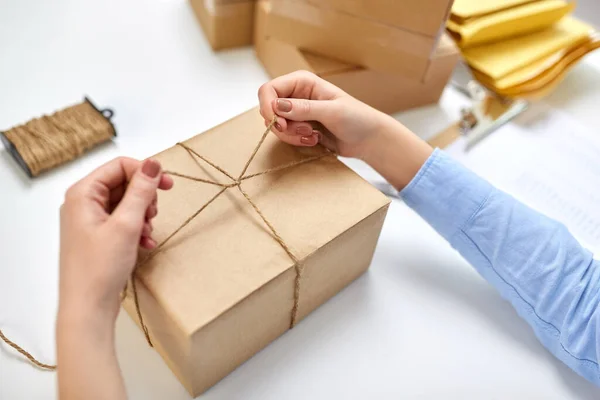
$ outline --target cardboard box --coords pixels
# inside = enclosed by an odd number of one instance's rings
[[[220,50],[248,46],[252,44],[253,40],[253,30],[255,3],[255,0],[189,0],[192,8],[213,50]]]
[[[303,0],[323,8],[329,8],[363,18],[369,19],[431,37],[439,37],[443,30],[450,13],[454,0]]]
[[[270,132],[245,175],[249,175],[318,155],[328,154],[323,158],[242,181],[241,186],[289,248],[302,270],[298,284],[295,263],[236,185],[227,189],[179,232],[146,263],[138,267],[137,286],[142,314],[155,347],[193,397],[201,394],[290,328],[296,288],[299,288],[297,320],[301,320],[367,270],[371,261],[389,204],[389,199],[322,148],[299,148],[284,144]],[[264,121],[256,108],[183,143],[237,178],[265,130]],[[175,231],[223,188],[175,176],[176,183],[173,190],[159,193],[160,213],[154,224],[154,235],[159,243]],[[231,180],[178,145],[155,156],[167,170],[229,185]],[[130,291],[123,305],[134,320],[138,321]]]
[[[433,104],[438,101],[460,57],[459,51],[450,37],[444,34],[432,58],[429,74],[425,82],[412,79],[401,76],[383,73],[340,62],[300,50],[294,46],[266,36],[265,23],[268,7],[265,1],[257,2],[255,30],[255,48],[257,55],[272,79],[298,70],[306,70],[314,73],[334,84],[352,96],[383,112],[391,114],[412,108]]]
[[[272,0],[266,4],[268,14],[265,27],[267,36],[275,38],[307,51],[351,64],[363,66],[373,70],[404,76],[423,81],[428,73],[431,57],[437,44],[436,38],[428,37],[348,14],[320,8],[300,0]]]

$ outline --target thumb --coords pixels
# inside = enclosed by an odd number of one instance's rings
[[[332,118],[335,114],[336,103],[331,100],[312,100],[288,98],[290,99],[278,99],[274,101],[273,108],[278,116],[294,121],[319,121],[324,124],[327,124],[328,120]]]
[[[153,201],[160,183],[162,172],[161,164],[156,161],[150,159],[143,162],[142,166],[136,171],[127,187],[125,194],[113,213],[114,218],[131,232],[141,234],[147,210]]]

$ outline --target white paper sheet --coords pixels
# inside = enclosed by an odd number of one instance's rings
[[[476,172],[489,180],[494,184],[534,208],[565,224],[574,235],[587,247],[598,254],[600,250],[600,128],[596,131],[582,125],[563,112],[539,106],[513,123],[504,127],[486,139],[468,153],[463,152],[459,143],[447,151]]]

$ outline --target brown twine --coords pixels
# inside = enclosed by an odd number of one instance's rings
[[[3,133],[7,140],[13,145],[33,177],[37,176],[42,172],[61,165],[78,157],[83,153],[99,144],[109,140],[115,135],[114,127],[107,118],[102,115],[88,100],[81,103],[56,112],[52,115],[36,118],[22,125],[14,127]]]
[[[226,171],[183,143],[176,143],[181,147],[199,164],[196,157],[205,162],[230,179],[231,183],[225,184],[170,171],[164,173],[173,176],[221,187],[221,190],[173,232],[139,263],[136,269],[141,267],[153,257],[178,233],[227,190],[231,188],[237,188],[268,228],[274,238],[294,263],[295,276],[294,287],[294,302],[291,314],[290,329],[296,325],[300,298],[300,286],[302,274],[302,267],[300,262],[278,232],[247,193],[243,189],[241,185],[245,180],[290,168],[320,159],[333,154],[329,152],[273,168],[257,173],[245,175],[248,169],[272,128],[277,120],[275,116],[261,137],[261,138],[237,179]],[[145,323],[142,315],[135,280],[135,269],[131,279],[131,287],[137,315],[148,344],[153,347],[148,328]]]
[[[25,357],[34,365],[42,369],[51,371],[56,370],[57,366],[53,365],[46,364],[39,361],[28,352],[15,343],[8,339],[3,333],[0,329],[0,339]]]

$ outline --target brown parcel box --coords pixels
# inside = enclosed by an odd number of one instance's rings
[[[316,74],[329,81],[354,97],[386,113],[390,114],[413,108],[436,103],[439,99],[460,57],[460,52],[450,37],[446,33],[441,39],[432,58],[432,63],[429,75],[425,83],[401,76],[383,73],[347,64],[303,51],[294,46],[272,38],[267,38],[264,31],[264,23],[266,16],[266,2],[260,1],[257,5],[255,28],[255,47],[257,56],[264,66],[268,73],[272,78],[300,70],[307,70]]]
[[[330,8],[353,15],[387,24],[431,37],[438,37],[443,31],[454,0],[303,0],[323,8]]]
[[[137,289],[143,317],[155,347],[178,378],[193,396],[199,395],[290,328],[296,276],[294,264],[238,189],[229,188],[169,241],[162,250],[138,269]],[[387,198],[330,154],[318,160],[243,181],[241,186],[284,240],[302,266],[298,315],[299,321],[363,273],[370,264],[389,204]],[[264,131],[264,119],[254,109],[184,143],[237,178]],[[172,191],[159,194],[160,213],[156,220],[154,234],[159,242],[173,232],[222,188],[175,177],[176,185]],[[246,174],[251,174],[324,153],[322,148],[297,148],[284,144],[270,133]],[[179,145],[154,156],[168,170],[228,184],[230,180],[198,159],[194,159]],[[130,292],[123,303],[129,314],[138,321]]]
[[[430,58],[437,44],[437,39],[417,34],[404,30],[344,13],[320,8],[300,0],[271,0],[267,5],[268,16],[265,27],[267,36],[272,37],[296,46],[300,49],[355,65],[359,65],[377,71],[403,75],[418,80],[425,80],[430,66]]]
[[[191,5],[202,28],[213,50],[221,50],[251,45],[253,41],[253,31],[255,0],[190,0]]]

